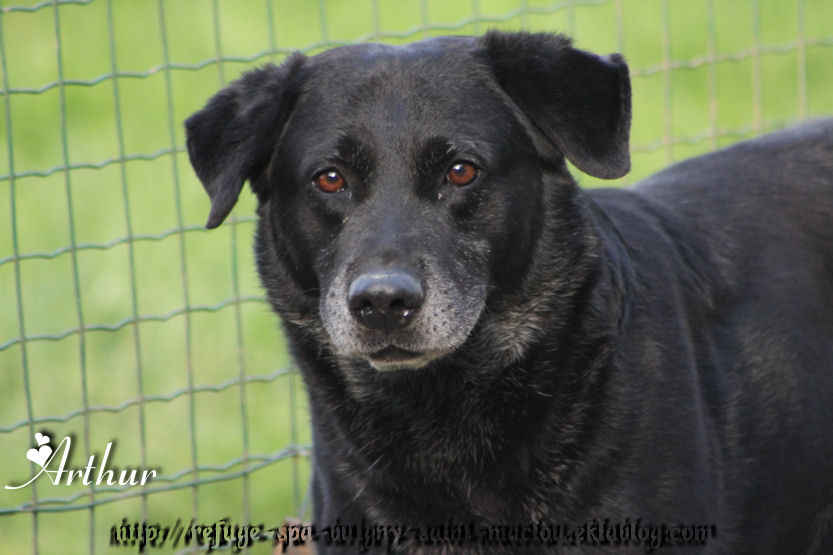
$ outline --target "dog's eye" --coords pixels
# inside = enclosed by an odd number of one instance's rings
[[[451,184],[457,186],[466,186],[473,182],[477,177],[479,173],[479,168],[468,162],[455,162],[450,168],[446,176],[446,180]]]
[[[345,180],[339,172],[333,169],[330,169],[319,172],[313,179],[314,185],[326,193],[334,193],[343,189],[345,185]]]

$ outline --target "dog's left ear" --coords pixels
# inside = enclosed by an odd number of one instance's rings
[[[612,179],[625,175],[631,169],[628,146],[631,112],[631,92],[627,66],[623,58],[616,54],[604,57],[573,48],[569,39],[563,36],[543,33],[507,33],[491,31],[477,41],[485,48],[498,83],[539,132],[579,169],[593,176]]]
[[[203,109],[189,117],[185,123],[188,153],[192,166],[211,199],[211,208],[206,227],[210,229],[219,226],[235,205],[245,181],[255,179],[268,164],[294,100],[293,77],[307,58],[295,53],[280,66],[269,65],[247,73],[211,98]]]

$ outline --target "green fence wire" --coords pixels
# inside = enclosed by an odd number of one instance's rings
[[[252,261],[253,201],[247,194],[222,228],[209,232],[202,227],[209,204],[187,161],[181,121],[243,70],[268,62],[280,63],[293,49],[312,54],[336,45],[373,41],[400,43],[442,34],[479,34],[490,28],[562,31],[575,37],[579,47],[600,52],[623,52],[630,63],[634,87],[633,172],[613,185],[625,185],[671,162],[798,121],[833,112],[833,0],[764,1],[588,0],[355,1],[319,0],[315,3],[265,0],[242,3],[229,0],[17,0],[0,4],[1,127],[0,176],[0,266],[0,485],[22,484],[40,468],[25,457],[37,432],[48,433],[55,447],[65,435],[73,438],[69,468],[83,468],[91,454],[99,465],[106,444],[113,442],[110,467],[159,470],[145,487],[53,483],[43,478],[19,490],[0,489],[0,545],[9,552],[110,552],[110,529],[124,518],[168,525],[180,521],[278,524],[284,517],[308,515],[309,436],[305,394],[286,354],[277,321],[262,298]],[[582,185],[599,186],[599,181],[579,175]]]

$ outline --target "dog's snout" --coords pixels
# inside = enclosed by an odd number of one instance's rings
[[[390,332],[406,327],[423,304],[424,298],[424,291],[419,279],[408,271],[394,270],[382,272],[361,274],[350,285],[347,298],[348,305],[353,315],[361,325],[374,330]]]

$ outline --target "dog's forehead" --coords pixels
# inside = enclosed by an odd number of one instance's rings
[[[463,64],[471,60],[480,49],[472,37],[462,37],[447,36],[428,39],[402,45],[393,45],[374,43],[348,45],[329,49],[310,58],[308,63],[314,70],[339,72],[345,74],[365,73],[369,72],[413,68],[425,63],[446,65]]]
[[[434,113],[472,110],[480,105],[491,92],[491,74],[473,40],[467,37],[443,37],[400,46],[374,44],[345,46],[326,51],[310,59],[301,86],[301,103],[314,107],[314,111],[322,115],[344,114],[346,110],[355,115],[369,109],[379,116],[404,117],[418,115],[429,109]]]
[[[313,56],[311,60],[322,63],[336,60],[340,62],[347,58],[364,58],[369,59],[381,56],[405,57],[410,56],[428,56],[439,55],[447,53],[453,56],[478,48],[475,37],[465,36],[441,36],[412,42],[400,45],[394,45],[379,43],[371,43],[353,44],[331,48]]]
[[[399,46],[375,45],[355,45],[333,49],[309,59],[301,78],[299,94],[286,136],[303,154],[304,161],[325,158],[340,147],[346,139],[371,147],[378,156],[419,155],[426,143],[441,139],[449,143],[475,145],[484,152],[496,152],[505,147],[506,130],[516,124],[514,114],[496,81],[484,51],[474,40],[467,37],[445,37]]]

